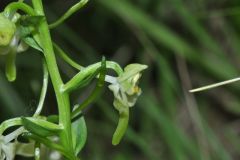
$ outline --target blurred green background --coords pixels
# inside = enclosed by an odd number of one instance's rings
[[[88,128],[88,137],[87,144],[82,153],[82,159],[97,160],[185,160],[221,160],[240,159],[240,102],[239,98],[240,90],[239,83],[232,84],[207,91],[194,94],[188,93],[189,89],[233,78],[239,76],[240,62],[240,1],[236,0],[114,0],[90,0],[89,4],[79,12],[75,14],[62,25],[52,31],[52,37],[71,57],[84,66],[101,60],[101,56],[105,55],[107,59],[117,61],[123,66],[129,63],[141,63],[146,64],[150,67],[144,72],[140,86],[142,87],[143,93],[135,107],[131,108],[131,115],[129,127],[123,140],[117,147],[111,146],[111,138],[117,123],[117,114],[112,105],[113,98],[106,85],[104,93],[97,103],[93,104],[85,116]],[[39,53],[31,49],[27,53],[19,54],[17,59],[18,73],[17,81],[13,83],[7,82],[4,73],[4,58],[0,58],[0,122],[8,118],[22,115],[26,116],[32,114],[36,108],[41,87],[42,78],[41,59]],[[44,0],[45,10],[50,23],[64,13],[77,0],[53,0],[49,1]],[[48,115],[56,112],[56,104],[53,90],[50,84],[43,114]],[[83,101],[92,89],[91,86],[72,94],[72,104]],[[60,59],[58,59],[60,69],[65,81],[77,72],[71,68]],[[2,9],[10,0],[1,0],[0,5]]]

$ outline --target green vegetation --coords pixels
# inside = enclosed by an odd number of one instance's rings
[[[240,102],[238,96],[240,89],[238,85],[239,75],[240,32],[239,28],[240,22],[239,2],[235,0],[231,1],[217,0],[197,0],[193,1],[175,0],[166,1],[160,0],[90,0],[85,7],[86,0],[76,4],[72,1],[64,3],[58,0],[44,2],[44,7],[47,19],[50,25],[52,38],[55,42],[52,46],[49,42],[46,25],[37,25],[42,33],[40,37],[34,36],[25,40],[32,47],[17,56],[16,61],[9,61],[10,68],[6,66],[7,78],[0,71],[0,116],[4,127],[23,124],[25,128],[35,134],[24,134],[23,138],[32,139],[58,151],[70,159],[75,159],[71,156],[80,152],[80,159],[115,160],[130,160],[134,159],[151,160],[184,160],[188,159],[205,160],[227,160],[240,158],[239,151],[240,140],[239,133]],[[121,67],[131,63],[139,63],[148,65],[148,69],[144,71],[140,85],[143,92],[139,98],[139,89],[132,86],[138,78],[136,74],[133,83],[125,85],[118,79],[118,84],[108,88],[102,79],[108,75],[117,75],[123,71]],[[72,143],[74,153],[68,154],[61,146],[42,138],[42,136],[55,135],[64,129],[56,123],[61,120],[64,125],[69,125],[70,116],[75,122],[70,126],[76,130],[81,130],[83,134],[75,135],[66,132],[62,134],[60,138],[65,136],[69,138],[62,146]],[[48,52],[45,57],[51,56],[50,52],[55,51],[56,61],[62,81],[52,85],[47,83],[48,73],[44,64],[42,69],[41,53],[44,45]],[[59,104],[55,99],[54,88],[64,82],[66,85],[62,89],[67,93],[72,92],[70,97],[72,115],[64,110],[60,113],[68,114],[68,119],[63,119],[64,115],[57,117]],[[130,101],[126,103],[119,95],[119,90],[125,91],[125,96],[138,99],[135,106],[128,112]],[[220,87],[196,93],[190,93],[189,90],[222,81],[226,81],[210,87]],[[4,46],[0,50],[4,50],[4,54],[0,57],[1,70],[5,68],[8,57],[9,50]],[[23,22],[24,26],[45,20],[41,15],[31,19],[25,18]],[[103,55],[109,60],[118,62],[121,66],[105,60],[99,61]],[[111,145],[112,135],[117,135],[112,143],[116,145],[121,138],[121,143],[116,146]],[[34,6],[38,13],[42,12],[36,0]],[[44,97],[48,85],[48,94],[38,104],[38,97]],[[21,5],[21,10],[28,10],[32,14],[27,5]],[[23,35],[36,32],[31,27]],[[114,125],[124,125],[114,133]],[[29,143],[30,147],[38,149],[40,145]],[[19,135],[24,129],[15,130],[14,135]],[[40,111],[42,116],[30,118],[34,113],[39,115]],[[7,119],[22,116],[27,118],[17,118],[4,122]],[[86,70],[82,74],[78,74],[79,70]],[[109,68],[114,69],[117,73],[112,73]],[[6,130],[6,134],[11,133],[13,130]],[[42,78],[43,74],[45,80],[42,86]],[[40,39],[45,40],[39,45]],[[36,130],[41,130],[40,136]],[[17,7],[14,2],[12,8]],[[57,74],[53,78],[59,79]],[[44,124],[44,128],[37,124]],[[55,74],[49,71],[50,76]],[[11,81],[15,80],[12,84],[6,80]],[[219,86],[223,84],[229,84],[226,86]],[[126,131],[125,136],[121,134]],[[127,123],[129,128],[125,128]],[[79,12],[75,11],[81,8]],[[26,1],[28,5],[32,5]]]
[[[80,160],[79,154],[86,142],[87,136],[87,127],[84,119],[83,110],[90,104],[97,99],[100,94],[105,82],[110,83],[109,88],[114,93],[114,100],[113,104],[119,113],[119,122],[113,135],[112,142],[113,145],[118,145],[123,137],[128,126],[129,116],[129,108],[134,106],[142,91],[138,86],[139,80],[141,76],[141,72],[148,66],[135,63],[127,65],[123,70],[115,61],[106,61],[104,56],[101,62],[93,64],[83,67],[69,57],[52,39],[49,31],[61,24],[73,14],[83,7],[89,0],[84,0],[80,1],[70,8],[61,18],[49,25],[44,10],[42,0],[32,0],[32,6],[21,1],[9,3],[0,14],[1,25],[0,40],[0,46],[2,51],[2,55],[6,54],[6,68],[5,73],[8,81],[13,82],[16,78],[17,68],[15,63],[17,54],[25,51],[30,47],[40,52],[43,65],[43,83],[39,101],[35,113],[29,117],[22,116],[18,118],[8,119],[1,123],[0,128],[0,159],[13,160],[18,155],[25,157],[34,157],[36,160],[43,159],[44,150],[43,146],[47,147],[51,152],[56,151],[59,156],[69,160]],[[58,113],[55,115],[46,116],[41,114],[47,93],[48,83],[48,76],[50,77],[54,90],[57,103]],[[98,79],[96,86],[89,97],[82,103],[75,105],[73,109],[71,107],[70,96],[72,92],[87,86],[94,78]],[[67,82],[63,82],[56,59],[56,55],[58,52],[62,59],[71,66],[80,71],[71,78]],[[116,72],[117,76],[107,75],[106,70],[111,69]],[[5,132],[12,127],[20,127],[13,131]],[[44,154],[45,159],[52,159],[50,154]],[[18,137],[22,137],[28,142],[21,142]],[[23,14],[18,13],[21,10]]]

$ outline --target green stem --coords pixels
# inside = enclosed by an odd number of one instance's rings
[[[66,62],[74,68],[78,70],[82,70],[83,69],[87,67],[84,67],[78,64],[78,63],[68,56],[68,54],[63,51],[55,42],[54,45],[53,43],[54,47],[54,48],[57,54]],[[117,63],[113,61],[106,61],[106,67],[107,69],[111,69],[113,70],[119,75],[123,73],[123,71],[120,65]],[[101,62],[99,62],[93,65],[97,65],[100,66],[101,64]]]
[[[74,155],[74,154],[71,131],[71,124],[70,107],[69,94],[65,93],[62,93],[60,90],[63,85],[63,82],[60,75],[58,68],[51,38],[49,31],[48,25],[46,20],[44,20],[40,23],[39,28],[39,36],[42,47],[46,61],[49,72],[50,77],[52,81],[57,100],[59,113],[59,124],[63,126],[64,130],[60,133],[60,138],[62,145],[66,150],[69,153]],[[42,1],[40,0],[32,0],[32,1],[35,11],[37,15],[44,16],[43,6],[42,5]]]
[[[0,128],[0,135],[2,135],[5,130],[11,127],[16,126],[22,125],[22,121],[21,118],[12,118],[14,119],[10,119],[5,121],[1,123]]]
[[[84,67],[80,65],[71,59],[56,43],[53,43],[54,49],[58,55],[70,65],[76,69],[79,70],[83,69]]]
[[[28,5],[22,2],[14,2],[10,3],[4,10],[4,13],[8,16],[12,13],[18,10],[21,10],[29,15],[34,15],[35,13],[33,9],[34,8],[32,8]]]
[[[40,95],[40,97],[39,101],[38,106],[33,116],[34,117],[38,116],[38,114],[39,116],[43,108],[44,102],[47,92],[48,82],[49,76],[45,60],[43,60],[43,83]]]
[[[58,20],[48,26],[50,27],[48,28],[52,29],[56,27],[62,23],[74,13],[81,9],[88,1],[89,0],[82,0],[70,8],[66,13],[65,11],[65,14],[58,19]]]

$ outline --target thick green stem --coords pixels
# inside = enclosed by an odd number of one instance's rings
[[[39,26],[39,36],[42,47],[46,61],[49,72],[50,77],[55,91],[58,105],[59,115],[59,124],[61,124],[64,128],[63,132],[60,135],[61,142],[63,146],[69,153],[74,154],[73,147],[71,132],[71,124],[70,107],[69,94],[65,93],[62,93],[60,90],[63,85],[63,82],[60,75],[57,64],[53,48],[53,46],[51,38],[49,31],[48,25],[46,20],[43,20]],[[35,12],[38,15],[44,16],[43,6],[42,5],[42,1],[40,0],[32,0]]]

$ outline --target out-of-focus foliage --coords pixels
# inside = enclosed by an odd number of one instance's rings
[[[146,64],[150,67],[143,74],[143,80],[140,84],[143,92],[137,105],[132,109],[130,123],[127,133],[120,145],[116,147],[111,145],[111,139],[117,119],[117,113],[111,104],[113,98],[107,90],[98,101],[85,113],[88,130],[88,136],[87,145],[81,155],[82,159],[99,160],[134,160],[156,160],[160,159],[179,160],[193,159],[210,160],[240,159],[240,139],[239,135],[240,101],[238,97],[240,90],[238,83],[191,95],[187,90],[200,86],[237,77],[240,69],[240,2],[236,0],[167,0],[90,0],[88,6],[76,14],[64,24],[52,31],[52,37],[59,44],[75,59],[84,66],[100,60],[101,55],[105,55],[108,60],[115,60],[123,66],[129,63],[136,62]],[[1,120],[18,115],[29,115],[34,111],[41,87],[41,62],[34,50],[28,50],[29,54],[19,54],[17,59],[18,73],[18,80],[10,85],[3,76],[4,56],[0,60],[0,116]],[[67,9],[75,0],[64,1],[58,0],[44,1],[47,6],[47,16],[53,21]],[[55,98],[50,90],[45,107],[45,114],[54,113],[56,109]],[[59,64],[62,73],[66,78],[76,72],[59,59]],[[80,92],[82,96],[74,96],[72,103],[83,100],[90,93]],[[1,9],[10,1],[4,0],[0,2]]]

